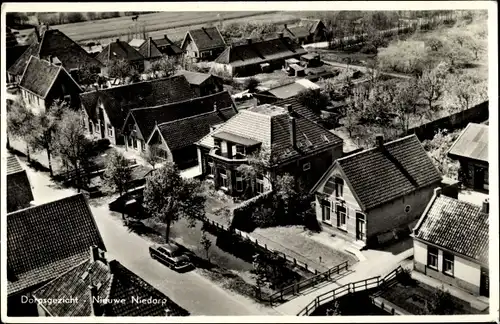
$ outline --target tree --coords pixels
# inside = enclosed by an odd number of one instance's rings
[[[78,79],[78,83],[81,85],[86,85],[84,86],[92,85],[99,82],[99,74],[100,68],[95,65],[87,63],[83,63],[79,68],[77,73]]]
[[[458,162],[450,159],[447,155],[448,152],[454,142],[459,135],[459,132],[449,133],[445,130],[438,130],[438,131],[432,140],[427,140],[422,143],[429,156],[440,173],[452,179],[459,180],[459,174],[460,166]]]
[[[475,85],[472,79],[466,75],[462,74],[454,77],[450,83],[451,85],[451,92],[454,96],[456,102],[462,111],[470,108],[472,102],[476,96],[475,89]]]
[[[429,110],[432,111],[436,107],[433,107],[433,103],[434,103],[442,97],[443,91],[443,80],[438,73],[436,69],[428,71],[430,70],[425,71],[419,79],[419,84],[420,92],[422,97],[428,104]]]
[[[154,170],[147,178],[144,193],[144,200],[143,204],[146,211],[150,213],[152,217],[156,218],[166,224],[166,242],[169,242],[171,224],[181,217],[185,217],[189,221],[191,226],[194,226],[196,220],[205,215],[205,197],[202,191],[202,187],[198,181],[193,179],[186,179],[182,178],[176,165],[172,162],[168,162],[159,169]]]
[[[128,77],[136,77],[137,73],[138,73],[135,68],[131,65],[130,66],[129,62],[123,59],[119,59],[117,60],[111,60],[108,64],[108,73],[109,77],[124,80]]]
[[[155,145],[148,145],[148,147],[145,153],[142,153],[142,157],[147,163],[151,165],[154,170],[155,166],[162,161],[162,160],[159,154],[160,153],[160,149],[158,144],[153,144]]]
[[[395,88],[395,94],[392,105],[393,111],[398,117],[402,132],[405,133],[408,131],[410,118],[411,116],[416,114],[417,110],[418,103],[420,96],[419,86],[416,80],[412,80],[410,81],[404,81],[397,84]]]
[[[248,93],[253,93],[257,90],[256,89],[260,82],[255,78],[253,77],[250,78],[245,81],[245,83],[244,88],[250,92]]]
[[[10,104],[10,109],[7,114],[7,128],[10,136],[18,139],[26,141],[27,157],[29,163],[30,160],[30,143],[29,139],[31,135],[33,128],[32,126],[34,121],[35,116],[31,110],[27,107],[24,101],[20,100],[16,100],[11,106]]]
[[[450,315],[454,314],[454,311],[456,307],[456,303],[454,302],[453,298],[450,293],[446,290],[444,290],[444,286],[442,286],[441,289],[436,289],[426,301],[426,306],[428,314],[437,315]]]
[[[341,313],[341,309],[340,304],[338,299],[336,299],[332,302],[334,303],[326,310],[326,316],[335,316],[342,315]]]
[[[128,160],[120,153],[114,150],[107,160],[106,164],[106,168],[103,177],[107,185],[111,188],[120,193],[120,197],[126,192],[128,185],[131,180],[131,169]]]
[[[329,98],[326,94],[315,89],[305,89],[298,93],[297,98],[298,101],[305,106],[310,109],[315,113],[319,115],[321,111],[326,109],[329,103]]]
[[[343,118],[342,122],[344,126],[349,133],[349,137],[352,138],[353,134],[353,132],[356,128],[358,124],[358,118],[359,120],[358,111],[356,108],[356,105],[355,100],[352,96],[347,98],[345,107],[343,110]]]
[[[381,48],[378,54],[378,58],[381,68],[385,70],[391,70],[397,72],[412,74],[420,74],[424,67],[427,60],[427,51],[424,42],[418,41],[402,41],[400,42],[391,44],[386,48]]]
[[[203,232],[200,241],[200,243],[204,250],[206,254],[206,259],[207,257],[208,262],[210,262],[209,253],[209,251],[212,245],[212,241],[208,238],[205,232]]]
[[[179,69],[179,63],[177,59],[173,57],[162,57],[162,58],[154,62],[148,72],[148,73],[152,73],[155,77],[159,75],[161,77],[171,76],[172,75],[176,73]]]

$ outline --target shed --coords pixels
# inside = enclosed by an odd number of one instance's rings
[[[288,72],[288,75],[293,76],[299,77],[300,76],[305,76],[305,71],[304,67],[301,66],[297,64],[292,64],[291,63],[290,68]]]

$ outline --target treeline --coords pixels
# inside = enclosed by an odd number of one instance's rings
[[[148,11],[144,12],[123,12],[125,13],[117,12],[64,12],[56,13],[58,12],[46,13],[29,12],[23,13],[7,13],[7,22],[13,22],[19,24],[26,24],[33,20],[34,20],[38,23],[53,25],[57,25],[70,23],[74,23],[86,21],[90,21],[113,18],[124,16],[131,16],[155,13],[154,11]]]

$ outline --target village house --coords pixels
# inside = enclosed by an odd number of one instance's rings
[[[80,104],[79,95],[82,91],[78,84],[66,70],[63,66],[54,64],[49,61],[33,56],[31,56],[26,67],[19,84],[20,92],[21,96],[26,104],[36,113],[46,111],[57,100],[66,102],[70,107],[77,108]]]
[[[8,316],[34,316],[38,314],[36,304],[23,302],[22,296],[31,298],[34,291],[55,278],[63,274],[81,262],[88,259],[89,247],[95,245],[105,251],[104,244],[87,201],[83,194],[78,194],[73,196],[36,206],[9,213],[6,218],[8,232],[6,245],[7,249],[7,302]]]
[[[294,25],[289,26],[285,23],[283,31],[285,35],[301,45],[318,42],[323,42],[327,40],[327,31],[326,27],[323,22],[319,19],[301,19],[299,23]]]
[[[185,77],[181,75],[160,79],[135,83],[104,89],[98,89],[90,92],[82,93],[80,97],[85,128],[90,136],[97,138],[108,138],[113,145],[124,145],[125,142],[121,132],[124,123],[130,109],[142,107],[151,107],[189,99],[196,97]]]
[[[489,203],[487,199],[481,206],[442,195],[440,188],[436,188],[434,194],[413,231],[414,247],[414,269],[425,275],[466,291],[474,295],[489,297]]]
[[[312,191],[316,195],[315,202],[318,222],[323,225],[323,229],[345,238],[360,248],[371,245],[382,244],[394,238],[396,230],[403,229],[420,217],[433,193],[434,189],[440,185],[441,177],[419,141],[415,135],[410,135],[384,144],[382,136],[377,136],[377,143],[376,147],[337,159],[314,187]]]
[[[460,161],[460,169],[464,175],[463,184],[468,187],[475,189],[473,190],[488,191],[489,189],[489,173],[488,150],[488,132],[489,126],[481,124],[469,123],[454,143],[448,152],[448,157]]]
[[[305,90],[313,90],[320,91],[320,87],[316,84],[306,79],[299,79],[294,82],[279,86],[266,90],[255,93],[253,97],[257,98],[259,104],[273,104],[280,100],[296,97],[299,93]]]
[[[88,53],[80,46],[60,31],[55,29],[48,29],[41,35],[41,39],[32,43],[13,65],[8,70],[9,82],[15,82],[19,83],[32,55],[43,60],[51,59],[54,64],[59,64],[69,73],[76,78],[76,72],[80,67],[85,66],[93,67],[98,74],[101,70],[102,64]]]
[[[215,60],[211,70],[216,74],[220,74],[233,77],[238,76],[248,76],[283,68],[285,60],[291,58],[298,58],[307,53],[303,48],[295,44],[281,33],[278,37],[264,40],[247,38],[245,43],[239,44],[233,44],[225,49]]]
[[[204,96],[223,91],[223,81],[221,78],[211,74],[182,70],[177,73],[177,75],[184,75],[191,86],[194,92],[199,96]]]
[[[270,189],[270,180],[280,174],[291,173],[307,185],[315,182],[334,160],[342,156],[342,140],[321,126],[292,110],[291,105],[283,107],[267,104],[243,110],[223,124],[217,127],[197,143],[199,163],[199,172],[214,180],[215,186],[234,196],[241,195],[246,191],[252,194],[261,193]],[[244,175],[237,171],[238,167],[248,163],[248,155],[260,153],[269,165],[269,169],[266,174],[258,175],[257,179],[244,179]]]
[[[155,43],[160,52],[168,57],[180,57],[184,54],[183,53],[182,49],[175,43],[168,38],[165,34],[163,38],[155,39],[154,40]]]
[[[217,27],[201,27],[203,28],[189,30],[186,34],[182,42],[181,47],[187,57],[194,59],[196,61],[209,61],[214,59],[225,50],[226,44]]]
[[[155,127],[155,125],[177,120],[213,111],[217,107],[226,108],[235,105],[231,97],[227,91],[222,92],[202,97],[193,97],[186,100],[153,107],[131,109],[126,118],[122,128],[122,133],[125,137],[126,150],[134,150],[138,152],[145,152],[147,148],[146,143]]]
[[[144,71],[145,58],[140,53],[127,43],[118,39],[114,42],[110,42],[96,57],[104,66],[102,72],[105,76],[109,74],[108,68],[110,63],[115,60],[124,60],[132,66],[140,73]]]
[[[76,263],[67,271],[35,291],[33,295],[37,301],[38,316],[64,317],[87,316],[185,316],[189,313],[176,304],[172,300],[124,266],[116,260],[107,260],[105,253],[96,246],[91,246],[85,260]],[[58,300],[72,298],[73,302],[63,303],[43,303],[42,300]],[[153,303],[141,302],[150,299],[158,302]],[[115,303],[105,301],[121,301]]]
[[[144,67],[145,71],[147,71],[151,68],[154,63],[163,57],[162,53],[158,48],[154,40],[150,37],[145,41],[144,41],[142,45],[138,48],[138,52],[143,56],[145,60],[144,63]]]
[[[7,190],[6,192],[7,196],[7,211],[8,213],[29,207],[33,200],[33,196],[30,182],[26,170],[23,169],[17,157],[8,153],[7,158],[7,174],[6,178]]]
[[[197,153],[197,149],[195,143],[205,136],[210,133],[214,126],[222,124],[238,112],[232,104],[228,107],[214,107],[213,111],[156,125],[147,142],[148,147],[156,146],[158,155],[168,161],[173,161],[178,165],[180,169],[185,169],[197,165],[198,160]]]

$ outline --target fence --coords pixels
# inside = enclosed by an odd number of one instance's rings
[[[366,279],[359,281],[349,283],[340,287],[316,297],[316,298],[297,314],[297,316],[308,316],[315,310],[320,306],[324,304],[335,300],[348,294],[353,293],[364,291],[375,288],[382,288],[396,278],[404,269],[400,266],[392,271],[383,278],[381,278],[378,276]]]
[[[270,306],[273,306],[273,303],[277,301],[284,302],[284,296],[292,294],[297,294],[304,290],[308,288],[313,287],[322,282],[331,280],[333,274],[339,275],[343,271],[348,269],[348,261],[345,261],[335,266],[324,272],[314,276],[288,286],[281,289],[277,292],[273,294],[269,297]]]

